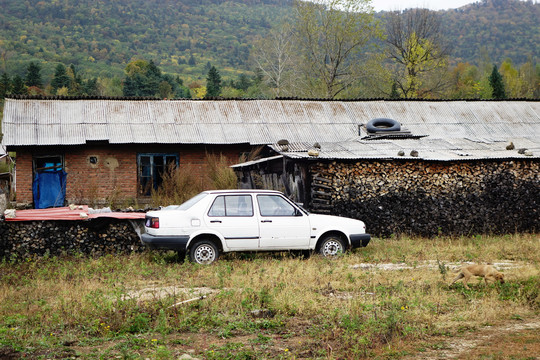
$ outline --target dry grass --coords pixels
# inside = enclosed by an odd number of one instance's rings
[[[238,179],[235,173],[229,166],[227,158],[221,154],[207,154],[205,162],[207,170],[207,177],[202,179],[198,176],[193,165],[187,164],[177,168],[174,164],[170,164],[162,176],[162,184],[158,189],[152,191],[152,204],[156,206],[179,205],[204,190],[217,189],[233,189],[237,188]]]
[[[533,317],[540,309],[540,241],[538,235],[513,235],[502,237],[486,236],[430,239],[414,238],[376,239],[367,247],[332,260],[314,256],[305,260],[287,254],[227,255],[214,265],[207,267],[180,261],[171,253],[150,252],[140,255],[93,258],[77,257],[31,259],[25,262],[1,264],[0,301],[0,354],[9,350],[20,356],[38,357],[45,353],[50,358],[76,355],[88,359],[120,356],[124,358],[176,358],[192,349],[197,357],[213,359],[280,358],[354,359],[363,357],[398,358],[429,345],[433,338],[461,334],[484,326]],[[460,284],[448,286],[453,277],[452,266],[467,261],[505,263],[506,284],[485,285],[471,280],[469,291]],[[200,296],[200,289],[209,289],[206,299],[175,306],[178,302]],[[273,316],[259,318],[250,312],[267,309]]]
[[[230,166],[229,162],[226,157],[222,154],[217,155],[215,154],[206,154],[206,162],[208,165],[208,182],[207,187],[210,189],[236,189],[238,185],[238,179],[235,173],[229,166]]]
[[[204,187],[199,178],[195,175],[196,173],[193,166],[188,164],[178,168],[173,164],[170,164],[162,176],[162,185],[156,190],[152,190],[152,202],[155,206],[159,205],[164,206],[177,204],[181,204],[202,191],[203,191]]]

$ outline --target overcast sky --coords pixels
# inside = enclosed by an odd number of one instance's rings
[[[417,7],[428,8],[433,10],[437,10],[453,8],[457,8],[465,5],[471,3],[476,2],[481,0],[372,0],[372,4],[374,7],[375,11],[379,11],[384,10],[384,11],[393,10],[402,10],[408,8],[413,8]]]

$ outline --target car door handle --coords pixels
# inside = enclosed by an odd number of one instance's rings
[[[222,221],[220,220],[211,220],[210,223],[222,223]]]
[[[273,221],[271,220],[261,220],[262,223],[270,223]]]

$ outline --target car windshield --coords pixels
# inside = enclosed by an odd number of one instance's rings
[[[192,198],[188,200],[180,205],[172,205],[162,208],[162,210],[187,210],[207,196],[209,194],[202,192],[204,193],[200,193]]]

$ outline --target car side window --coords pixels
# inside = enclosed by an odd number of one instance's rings
[[[296,208],[293,206],[286,200],[282,197],[277,195],[258,195],[257,198],[260,212],[261,216],[296,216]]]
[[[216,197],[207,215],[211,217],[234,216],[254,216],[252,200],[250,195],[224,195]]]

